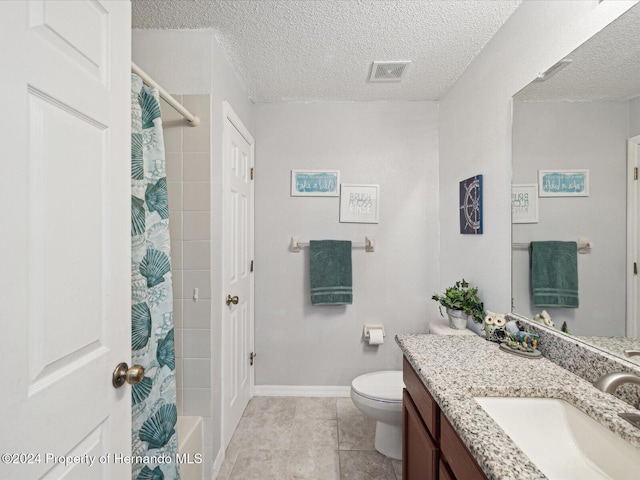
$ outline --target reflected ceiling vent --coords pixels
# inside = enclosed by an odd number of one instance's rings
[[[412,61],[374,61],[372,65],[368,82],[399,82],[403,77],[409,66]]]

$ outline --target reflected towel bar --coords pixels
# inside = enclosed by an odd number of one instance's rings
[[[366,252],[375,252],[375,237],[369,236],[365,236],[365,242],[361,243],[352,242],[352,248],[364,248]],[[290,250],[293,252],[300,252],[302,247],[307,247],[311,244],[308,242],[300,242],[298,236],[291,236]]]

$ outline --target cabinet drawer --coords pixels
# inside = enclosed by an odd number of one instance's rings
[[[427,430],[406,388],[403,393],[403,480],[438,480],[439,456],[439,449]]]
[[[457,479],[472,480],[486,480],[485,476],[449,422],[444,414],[440,411],[440,446],[442,454],[452,472]]]
[[[439,428],[439,423],[438,408],[437,404],[426,388],[422,381],[406,358],[403,358],[403,379],[405,386],[409,393],[416,407],[428,429],[432,437],[437,441],[440,433]]]

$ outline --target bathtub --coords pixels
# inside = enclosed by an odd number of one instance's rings
[[[204,462],[196,463],[198,458],[203,459],[203,422],[202,417],[196,416],[179,416],[177,420],[177,428],[179,449],[179,453],[184,460],[180,465],[180,472],[181,480],[202,480],[204,471]],[[200,455],[197,458],[196,454]]]

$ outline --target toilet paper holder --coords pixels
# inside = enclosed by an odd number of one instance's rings
[[[375,330],[382,329],[383,339],[386,335],[385,330],[383,325],[369,324],[365,324],[363,327],[363,336],[365,340],[365,341],[369,341],[370,337],[370,330]]]

